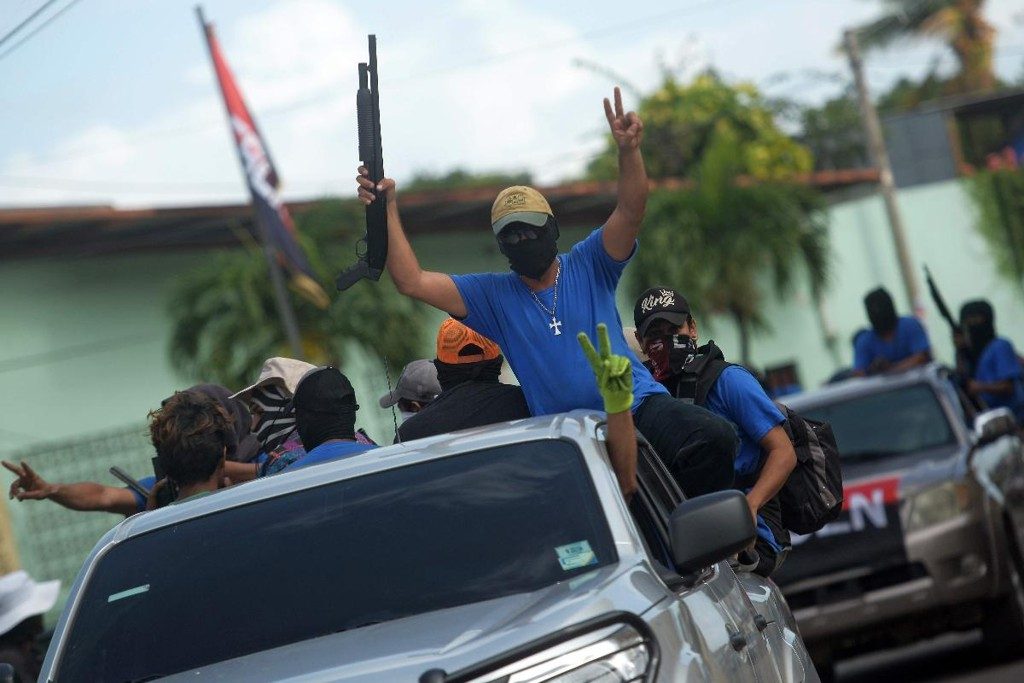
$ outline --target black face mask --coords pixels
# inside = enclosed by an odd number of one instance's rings
[[[972,355],[977,358],[989,343],[996,338],[994,323],[994,311],[990,303],[984,300],[977,300],[966,303],[961,310],[961,324],[967,336]]]
[[[652,367],[652,373],[657,381],[664,381],[681,373],[684,367],[697,353],[697,344],[695,339],[687,335],[671,335],[654,339],[644,345],[644,350],[650,360]]]
[[[895,330],[898,322],[898,318],[892,298],[884,288],[878,288],[867,295],[864,300],[867,315],[874,331],[879,334],[888,334]]]
[[[475,381],[493,383],[498,383],[504,357],[500,356],[494,359],[470,363],[450,364],[435,359],[434,364],[437,369],[439,383],[443,391],[469,381]]]
[[[523,240],[515,244],[506,244],[499,241],[499,250],[509,260],[510,268],[518,274],[531,279],[539,279],[551,265],[557,255],[557,235],[549,229],[540,229],[537,238]]]

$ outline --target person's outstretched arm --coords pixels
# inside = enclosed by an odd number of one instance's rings
[[[2,465],[18,477],[12,484],[9,491],[9,497],[20,501],[29,500],[50,500],[69,509],[79,511],[102,511],[129,516],[138,511],[135,495],[128,488],[112,487],[93,482],[80,482],[65,484],[48,482],[39,475],[25,462],[17,465],[3,460]]]
[[[384,178],[376,187],[368,177],[368,169],[360,166],[357,180],[359,185],[358,196],[362,204],[369,205],[379,193],[383,193],[386,200],[388,237],[388,250],[386,267],[399,292],[433,306],[457,318],[465,318],[468,311],[452,278],[447,274],[423,270],[405,234],[398,209],[396,185],[394,179]]]
[[[637,490],[636,476],[638,451],[636,433],[631,410],[633,399],[632,365],[627,357],[612,354],[607,326],[602,322],[597,328],[600,351],[595,350],[585,332],[578,333],[578,340],[591,366],[608,415],[607,426],[607,447],[609,458],[624,497],[628,500]]]
[[[618,150],[618,182],[617,205],[605,224],[602,237],[605,250],[615,260],[624,261],[631,255],[644,217],[649,188],[647,176],[640,148],[643,130],[643,123],[635,112],[624,112],[620,90],[617,86],[614,91],[614,105],[606,98],[604,102],[605,114]]]

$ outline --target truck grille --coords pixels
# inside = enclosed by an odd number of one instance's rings
[[[926,577],[927,571],[922,563],[914,562],[887,567],[855,578],[845,579],[813,588],[791,593],[784,591],[790,608],[794,611],[809,607],[825,605],[857,598],[868,592],[882,589]]]

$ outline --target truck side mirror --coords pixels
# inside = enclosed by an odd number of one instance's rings
[[[992,442],[1002,437],[1019,433],[1019,427],[1013,414],[1008,408],[1003,407],[985,411],[977,416],[974,423],[974,434],[979,445],[984,445]]]
[[[728,490],[704,495],[682,502],[672,513],[669,520],[669,528],[672,556],[677,570],[682,574],[689,574],[734,555],[750,545],[756,537],[756,532],[748,504],[744,495],[738,491]]]

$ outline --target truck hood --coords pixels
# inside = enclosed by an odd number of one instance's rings
[[[961,447],[955,444],[907,454],[877,457],[870,459],[845,461],[841,463],[844,486],[878,478],[895,477],[901,479],[901,489],[922,487],[959,475],[962,468]]]
[[[617,609],[641,614],[669,594],[653,577],[650,568],[641,564],[630,567],[611,566],[532,592],[426,613],[295,643],[176,674],[165,681],[205,680],[226,681],[343,681],[357,683],[404,680],[415,681],[426,670],[437,667],[451,672],[586,619]]]

